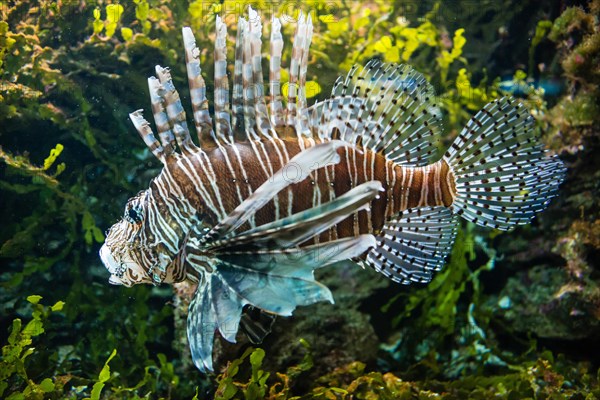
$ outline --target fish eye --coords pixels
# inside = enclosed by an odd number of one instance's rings
[[[140,223],[142,220],[142,213],[140,208],[138,207],[133,206],[133,207],[128,208],[125,213],[125,218],[128,222],[133,223]]]

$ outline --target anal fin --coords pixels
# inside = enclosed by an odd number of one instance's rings
[[[457,219],[449,208],[440,206],[405,210],[401,213],[387,222],[377,237],[377,246],[371,249],[367,256],[366,262],[375,269],[394,281],[405,284],[415,282],[426,283],[432,279],[432,272],[440,270],[443,266],[447,255],[450,251],[456,235]]]
[[[247,306],[243,313],[240,322],[240,327],[252,344],[260,344],[269,333],[270,333],[277,316],[275,314],[264,312],[259,308],[251,306]]]

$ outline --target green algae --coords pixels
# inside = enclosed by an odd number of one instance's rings
[[[24,327],[21,319],[17,318],[13,320],[7,343],[2,348],[2,357],[0,361],[0,395],[9,400],[24,399],[41,399],[61,391],[62,384],[57,377],[50,377],[35,379],[28,372],[27,366],[36,355],[36,351],[33,345],[34,338],[43,334],[49,318],[52,313],[61,311],[65,303],[60,300],[51,306],[45,306],[40,303],[42,296],[36,295],[27,296],[27,300],[32,306],[31,319]]]
[[[511,368],[504,373],[490,376],[478,375],[467,375],[452,381],[429,380],[425,381],[413,381],[404,379],[391,372],[368,371],[364,363],[356,362],[338,367],[329,373],[318,378],[306,394],[298,396],[290,395],[290,387],[294,382],[297,371],[304,372],[310,370],[313,361],[304,361],[286,374],[278,373],[276,379],[269,379],[270,374],[260,368],[266,352],[261,349],[249,348],[240,358],[229,362],[225,371],[217,377],[218,388],[214,399],[224,400],[235,399],[255,400],[264,399],[280,400],[353,399],[484,399],[494,398],[505,399],[562,399],[569,398],[592,399],[600,395],[598,387],[598,373],[588,370],[584,365],[572,370],[562,358],[556,359],[547,352],[537,359]]]

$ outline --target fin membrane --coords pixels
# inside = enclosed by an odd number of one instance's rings
[[[279,192],[294,182],[283,178],[286,165],[211,230],[207,232],[198,226],[191,229],[183,245],[181,261],[199,277],[200,283],[190,307],[188,318],[188,337],[195,365],[202,371],[212,370],[212,348],[215,329],[227,340],[233,343],[240,324],[244,307],[250,305],[271,314],[289,316],[297,306],[310,304],[320,301],[334,301],[329,289],[315,280],[313,270],[342,260],[359,256],[377,244],[373,235],[362,235],[316,244],[301,245],[356,212],[366,207],[382,190],[382,183],[375,181],[365,182],[343,195],[329,202],[238,234],[236,229]],[[314,165],[323,166],[340,161],[336,149],[347,144],[340,141],[332,141],[307,148],[289,161],[304,171],[298,181],[307,177]],[[254,337],[262,339],[265,333],[244,318],[246,324]]]
[[[565,167],[558,157],[550,155],[536,138],[533,119],[524,105],[513,99],[506,97],[488,104],[470,120],[444,157],[456,179],[456,196],[452,205],[453,212],[477,224],[507,231],[514,225],[526,224],[539,212],[546,208],[565,176]]]
[[[386,223],[377,238],[377,246],[371,249],[367,256],[366,262],[375,269],[396,282],[407,284],[414,282],[426,283],[432,279],[432,273],[441,269],[445,262],[445,258],[451,250],[456,235],[457,219],[450,209],[442,206],[426,207],[406,210]]]
[[[276,319],[276,315],[262,311],[259,308],[248,306],[244,310],[240,322],[240,327],[252,344],[260,344],[271,331],[274,323]]]
[[[423,166],[429,164],[436,155],[438,136],[441,132],[441,111],[435,103],[436,97],[433,86],[418,72],[408,65],[381,63],[377,60],[372,60],[363,67],[354,66],[346,76],[338,79],[333,89],[331,98],[312,107],[311,128],[323,140],[331,139],[337,129],[340,139],[355,144],[359,144],[382,154],[388,159],[402,165],[413,166]]]

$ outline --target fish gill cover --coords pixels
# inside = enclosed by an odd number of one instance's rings
[[[431,396],[450,398],[596,396],[598,354],[577,348],[597,349],[600,296],[594,262],[598,247],[597,160],[593,155],[598,143],[598,2],[562,9],[560,3],[505,2],[484,4],[462,1],[449,3],[373,2],[366,8],[360,2],[252,3],[267,22],[272,13],[281,16],[284,41],[290,43],[299,11],[312,16],[314,28],[307,78],[316,101],[326,99],[337,76],[374,58],[389,63],[409,63],[434,84],[443,116],[443,149],[449,146],[470,117],[490,101],[503,95],[500,84],[509,73],[517,87],[530,87],[522,101],[531,112],[544,142],[570,167],[559,199],[529,227],[504,234],[462,224],[446,267],[426,286],[404,288],[375,273],[350,266],[327,267],[316,275],[332,292],[337,304],[318,304],[297,309],[291,319],[277,319],[259,350],[245,341],[233,346],[215,341],[216,377],[204,377],[191,366],[185,335],[185,311],[192,287],[179,286],[174,294],[167,286],[122,289],[105,285],[107,276],[96,255],[108,227],[113,224],[122,204],[158,174],[159,167],[133,133],[126,114],[147,104],[146,77],[153,74],[154,65],[168,65],[187,108],[186,75],[180,28],[193,27],[206,80],[211,86],[215,15],[221,15],[232,33],[248,5],[237,2],[90,2],[0,2],[1,157],[4,161],[0,178],[3,227],[1,232],[3,349],[0,396],[16,398],[135,398],[139,397],[196,398],[325,398]],[[558,98],[545,97],[540,82],[547,78],[562,79],[567,90]],[[289,76],[281,69],[283,95],[289,94]],[[290,63],[291,47],[283,46],[282,64]]]

